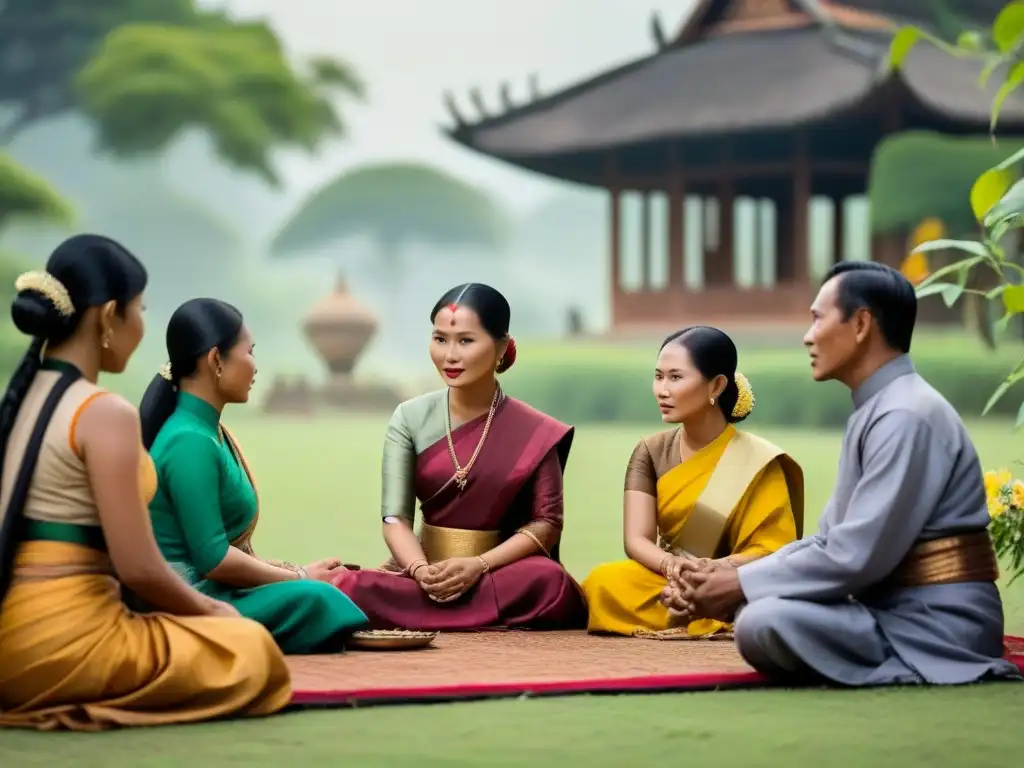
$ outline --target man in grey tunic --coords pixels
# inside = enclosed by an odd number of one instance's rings
[[[804,338],[816,381],[836,379],[851,389],[854,407],[843,442],[837,484],[820,520],[820,532],[737,569],[724,564],[710,570],[685,572],[662,596],[674,613],[728,620],[736,615],[735,634],[738,650],[754,668],[783,682],[826,680],[849,686],[910,683],[959,684],[992,677],[1021,678],[1017,667],[1003,658],[1003,608],[996,584],[998,569],[986,527],[989,521],[982,469],[970,438],[953,406],[916,373],[908,356],[918,305],[912,284],[898,271],[870,262],[845,262],[832,267],[812,307],[812,326]]]

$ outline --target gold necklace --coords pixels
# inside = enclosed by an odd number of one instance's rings
[[[468,474],[476,460],[488,435],[490,427],[498,405],[502,397],[500,386],[496,386],[495,392],[482,433],[481,437],[469,461],[465,467],[460,466],[454,447],[452,432],[450,401],[450,387],[446,395],[446,435],[451,459],[456,471],[454,477],[455,482],[460,492],[466,488]]]

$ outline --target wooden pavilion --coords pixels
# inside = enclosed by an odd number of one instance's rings
[[[842,0],[702,0],[674,36],[666,36],[656,18],[651,28],[658,48],[650,55],[518,107],[502,88],[503,113],[490,116],[477,91],[470,96],[481,116],[476,122],[465,119],[449,96],[448,105],[456,124],[447,133],[460,144],[527,170],[609,191],[612,326],[615,331],[707,321],[726,325],[805,322],[815,288],[809,268],[809,209],[812,195],[830,200],[833,207],[833,259],[845,255],[843,211],[848,198],[865,194],[873,150],[885,136],[911,128],[963,135],[987,133],[992,94],[978,88],[979,66],[921,43],[897,73],[884,68],[895,19],[926,0]],[[741,287],[735,282],[735,209],[741,196],[760,202],[755,209],[775,208],[774,243],[754,242],[755,257],[774,261],[774,281]],[[627,192],[641,195],[641,284],[625,287],[622,277],[622,197]],[[691,288],[685,270],[684,200],[702,201],[703,286]],[[667,279],[656,286],[651,275],[651,199],[655,195],[666,196]],[[1007,103],[1001,115],[1001,132],[1024,132],[1024,102]],[[873,258],[897,264],[904,254],[901,244],[873,244]]]

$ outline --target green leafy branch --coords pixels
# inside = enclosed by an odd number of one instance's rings
[[[978,177],[970,191],[970,205],[981,230],[978,240],[934,240],[918,246],[914,252],[957,251],[966,256],[935,271],[917,286],[918,298],[939,294],[947,307],[952,307],[963,295],[974,294],[988,301],[1001,301],[1004,310],[996,328],[1004,331],[1014,316],[1024,314],[1024,267],[1009,257],[1003,245],[1007,237],[1024,228],[1024,180],[1020,179],[1020,169],[1024,164],[1024,150],[1020,150]],[[990,131],[994,134],[1000,112],[1008,97],[1024,83],[1024,0],[1015,0],[1006,5],[992,24],[988,37],[977,31],[964,32],[953,45],[920,28],[912,26],[902,27],[892,39],[887,65],[890,71],[898,70],[919,41],[929,42],[957,58],[977,60],[983,64],[978,86],[984,89],[996,71],[1005,71],[1004,80],[994,96],[991,108]],[[982,412],[985,416],[1013,385],[1024,379],[1024,361],[1024,356],[994,392]],[[967,287],[974,269],[990,270],[998,278],[998,286],[986,291]],[[1024,406],[1023,402],[1017,414],[1015,429],[1024,425]]]

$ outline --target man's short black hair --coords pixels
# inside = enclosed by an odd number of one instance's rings
[[[866,309],[875,319],[887,344],[893,349],[905,354],[909,352],[917,314],[917,298],[913,285],[901,272],[888,266],[870,261],[845,261],[834,264],[825,277],[823,283],[838,277],[837,295],[839,307],[847,321],[858,309]]]

